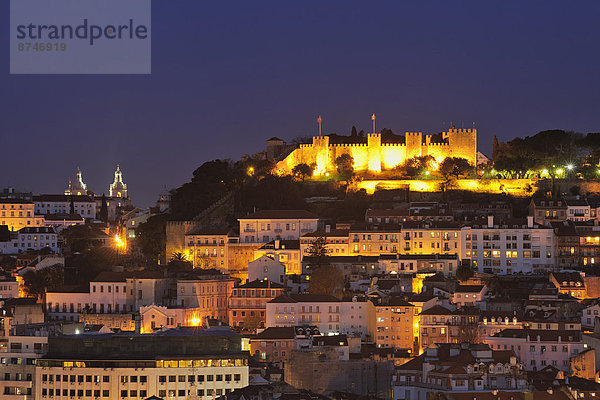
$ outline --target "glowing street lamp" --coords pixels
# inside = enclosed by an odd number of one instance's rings
[[[571,170],[575,167],[571,164],[569,164],[565,167],[569,170]]]
[[[254,174],[254,169],[253,167],[249,167],[247,171],[248,175],[251,176]]]

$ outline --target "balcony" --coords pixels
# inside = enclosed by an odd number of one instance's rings
[[[245,228],[244,231],[244,233],[253,233],[257,231],[253,228]]]
[[[276,228],[275,230],[274,228],[274,232],[278,233],[282,233],[284,231],[280,228]]]

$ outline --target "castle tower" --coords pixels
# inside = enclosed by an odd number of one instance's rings
[[[109,196],[112,197],[127,198],[127,186],[122,180],[122,173],[118,164],[114,175],[114,179],[113,183],[109,187]]]
[[[87,195],[87,185],[83,182],[82,178],[82,174],[79,167],[77,167],[76,178],[75,182],[69,181],[68,187],[65,191],[65,195]]]
[[[380,172],[382,168],[382,160],[381,137],[381,133],[368,133],[367,144],[368,170],[374,172]]]
[[[477,129],[457,129],[453,127],[446,133],[443,133],[443,137],[448,138],[449,152],[448,157],[458,157],[467,159],[473,166],[477,165]]]
[[[325,173],[332,167],[332,163],[330,159],[329,136],[314,136],[313,139],[313,144],[312,148],[315,156],[315,160],[316,164],[315,173],[316,175],[320,175]]]
[[[285,144],[283,140],[276,137],[272,137],[266,141],[266,154],[267,160],[273,160],[279,158],[279,157],[283,151]]]
[[[422,156],[422,132],[407,132],[405,137],[406,145],[406,159]]]

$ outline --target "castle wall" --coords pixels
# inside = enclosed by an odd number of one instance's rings
[[[277,170],[282,174],[289,174],[296,165],[303,163],[314,166],[316,175],[321,175],[327,172],[335,172],[335,159],[344,154],[348,154],[354,158],[354,169],[358,171],[368,170],[376,173],[384,169],[391,169],[403,163],[408,158],[432,155],[439,164],[447,157],[459,157],[467,159],[471,164],[476,165],[477,158],[477,134],[475,129],[451,129],[441,135],[447,139],[448,143],[430,143],[430,136],[426,136],[426,141],[424,145],[422,133],[406,132],[406,144],[382,144],[380,134],[368,134],[367,144],[330,144],[328,136],[313,137],[313,143],[301,145],[293,151],[282,161],[277,164]]]

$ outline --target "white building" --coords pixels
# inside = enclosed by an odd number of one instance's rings
[[[15,278],[5,278],[0,280],[0,299],[18,298],[19,293],[19,284]]]
[[[56,231],[51,227],[29,227],[27,228],[23,228],[18,231],[18,249],[21,251],[25,251],[29,249],[38,250],[48,248],[57,254],[59,251]]]
[[[458,285],[455,290],[453,297],[453,303],[459,307],[470,306],[475,306],[483,301],[488,290],[486,285]]]
[[[582,328],[593,329],[595,325],[595,319],[600,316],[600,304],[594,304],[582,310],[581,322]]]
[[[44,194],[45,195],[34,196],[33,198],[35,205],[35,214],[42,215],[53,214],[68,215],[72,211],[87,220],[92,220],[96,218],[96,207],[95,200],[87,195],[74,195],[70,196],[66,195],[62,195]],[[73,209],[71,209],[71,204],[73,205]]]
[[[360,336],[364,339],[368,330],[367,311],[367,306],[365,302],[344,302],[331,295],[307,294],[283,294],[267,303],[266,308],[266,327],[286,327],[301,325],[317,326],[321,334],[346,334],[350,336]]]
[[[587,221],[592,219],[591,214],[591,207],[586,198],[582,199],[576,198],[574,199],[564,199],[565,203],[567,206],[567,219],[574,221]]]
[[[471,260],[472,267],[477,271],[486,273],[503,274],[528,273],[541,273],[550,271],[555,267],[555,260],[554,231],[550,228],[533,222],[533,217],[529,216],[526,220],[519,220],[515,219],[502,221],[495,221],[493,216],[489,216],[486,221],[478,221],[462,228],[461,233],[462,239],[461,260]]]
[[[263,255],[257,259],[248,263],[248,280],[251,281],[267,279],[280,284],[284,284],[284,277],[286,273],[285,265],[276,259],[266,255]]]
[[[132,313],[136,312],[140,307],[155,304],[162,304],[168,295],[169,280],[157,271],[140,271],[134,273],[104,272],[100,274],[90,282],[89,288],[85,287],[66,287],[50,291],[46,293],[47,312],[50,319],[59,319],[77,321],[80,315],[87,309],[89,313],[95,314]]]
[[[514,351],[527,370],[539,370],[550,365],[564,371],[570,371],[570,358],[577,355],[585,349],[586,345],[583,343],[580,330],[559,330],[527,329],[506,329],[496,334],[487,337],[486,342],[493,350],[502,350],[506,349]]]
[[[407,274],[419,272],[426,272],[441,273],[447,276],[454,276],[460,263],[459,259],[457,254],[382,254],[379,258],[379,271],[389,274]]]
[[[238,220],[240,224],[240,242],[245,243],[268,243],[273,240],[297,240],[303,235],[317,230],[319,218],[312,213],[304,210],[260,210],[246,217],[240,218]]]

